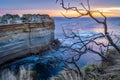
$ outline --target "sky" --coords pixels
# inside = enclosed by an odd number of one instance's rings
[[[61,12],[62,13],[66,13],[67,12],[63,9],[61,7],[59,2],[57,3],[56,4],[56,0],[0,0],[0,15],[3,15],[7,13],[14,14],[20,14],[18,15],[27,14],[49,14],[51,16],[62,16]],[[105,15],[110,16],[116,16],[120,17],[120,0],[90,0],[90,2],[92,9],[103,11]],[[71,2],[71,6],[76,6],[80,7],[79,4],[79,3],[83,2],[85,5],[86,1],[87,0],[64,0],[67,2],[65,3]],[[69,14],[65,14],[71,16],[76,15],[75,12],[70,12]]]

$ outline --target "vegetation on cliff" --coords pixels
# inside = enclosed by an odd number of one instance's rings
[[[14,24],[18,24],[27,23],[41,23],[47,21],[54,21],[48,16],[50,15],[46,15],[34,14],[23,14],[20,18],[20,16],[16,14],[17,15],[8,14],[6,14],[1,17],[0,18],[0,25]]]

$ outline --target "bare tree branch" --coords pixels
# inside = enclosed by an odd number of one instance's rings
[[[114,42],[111,37],[108,31],[107,20],[106,16],[101,12],[98,9],[97,11],[92,11],[90,7],[90,3],[89,0],[87,0],[87,6],[88,6],[88,10],[86,7],[83,3],[81,3],[82,8],[85,9],[83,10],[81,8],[82,12],[77,7],[70,7],[70,5],[67,7],[64,5],[64,0],[61,0],[61,4],[63,9],[65,9],[65,10],[73,10],[73,11],[76,11],[80,15],[78,16],[79,19],[80,17],[87,16],[91,17],[93,20],[95,20],[97,23],[102,24],[104,26],[104,36],[105,36],[105,38],[107,38],[108,41],[109,41],[110,44],[111,44],[111,46],[113,46],[119,53],[120,54],[120,50],[118,47]],[[94,16],[93,13],[97,12],[100,13],[101,16],[104,18],[104,21],[101,21]],[[66,17],[65,15],[64,15]],[[67,18],[69,18],[67,17]],[[57,0],[58,1],[58,0]],[[69,3],[70,4],[70,3]],[[73,18],[74,18],[74,17]]]

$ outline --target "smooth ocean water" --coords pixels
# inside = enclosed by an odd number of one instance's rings
[[[61,65],[62,65],[56,57],[60,58],[61,57],[69,57],[69,54],[66,54],[64,55],[59,52],[55,51],[50,51],[45,54],[46,55],[40,56],[34,56],[19,60],[9,65],[5,68],[0,70],[0,80],[45,80],[49,79],[49,77],[56,75],[58,72],[62,70]],[[84,38],[86,36],[91,35],[95,33],[103,32],[103,26],[98,24],[93,20],[89,18],[72,19],[68,19],[61,17],[54,17],[55,25],[55,38],[60,40],[62,42],[64,39],[62,27],[69,35],[69,31],[72,30],[75,32],[79,32],[80,36]],[[81,57],[79,62],[77,63],[82,67],[83,67],[88,64],[92,63],[96,64],[100,64],[101,60],[100,62],[101,58],[98,55],[89,53],[90,54],[86,54]],[[108,18],[107,23],[108,21],[108,27],[110,34],[111,32],[118,35],[119,35],[120,31],[120,18],[116,17],[118,18]],[[65,43],[69,44],[72,42],[68,41]],[[35,79],[32,78],[31,75],[35,77]],[[56,63],[54,62],[57,61]]]
[[[61,35],[63,33],[62,28],[63,26],[64,30],[71,30],[72,28],[72,30],[81,32],[83,34],[90,34],[88,33],[93,32],[98,33],[103,31],[103,25],[101,25],[97,23],[92,19],[87,17],[85,18],[72,19],[68,19],[63,17],[57,17],[53,18],[55,21],[55,29],[56,27],[55,32],[55,37],[60,39],[62,37],[60,36],[64,37]],[[109,17],[111,18],[107,18],[108,30],[111,34],[112,31],[114,34],[119,34],[120,32],[120,17]],[[101,18],[97,18],[100,19],[101,21]]]

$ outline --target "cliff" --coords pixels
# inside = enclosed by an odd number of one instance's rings
[[[0,64],[1,64],[7,61],[12,60],[15,58],[18,58],[26,55],[30,55],[30,53],[34,53],[35,54],[39,52],[41,52],[42,49],[46,47],[48,47],[48,46],[54,39],[54,22],[50,17],[46,16],[46,19],[41,22],[34,23],[30,23],[14,24],[4,25],[0,25]]]

